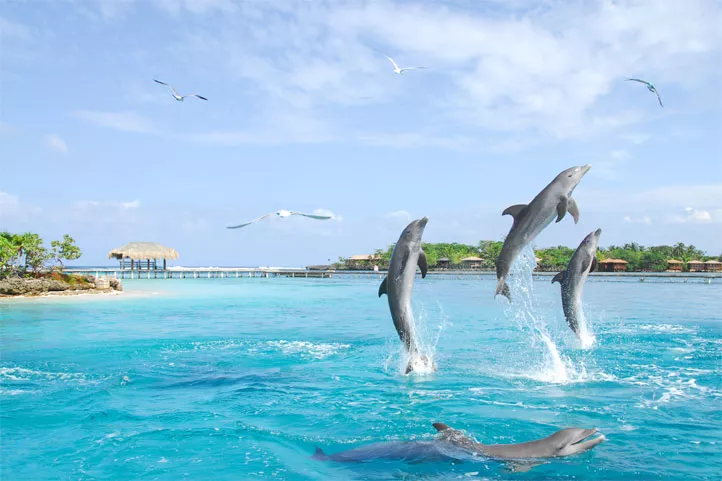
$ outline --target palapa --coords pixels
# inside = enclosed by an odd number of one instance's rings
[[[134,260],[161,259],[167,259],[174,260],[178,258],[179,254],[175,249],[164,246],[158,243],[148,242],[132,242],[118,248],[111,250],[108,255],[108,258],[114,258],[118,259],[127,258]]]

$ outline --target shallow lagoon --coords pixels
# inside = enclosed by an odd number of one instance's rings
[[[581,349],[563,321],[558,285],[535,281],[529,307],[508,307],[502,299],[493,300],[493,280],[444,280],[428,278],[416,283],[414,305],[427,349],[433,353],[439,370],[434,374],[402,376],[403,362],[385,298],[377,298],[378,279],[254,279],[125,281],[125,296],[0,301],[0,399],[2,411],[2,478],[13,479],[243,479],[276,477],[280,479],[574,479],[719,479],[722,464],[722,285],[587,282],[584,306],[597,342],[589,349]],[[591,452],[541,465],[526,473],[508,473],[502,463],[481,459],[475,462],[410,464],[383,460],[362,464],[327,463],[310,459],[316,445],[331,453],[372,442],[433,438],[435,421],[445,422],[489,443],[520,442],[545,436],[567,426],[598,427],[609,439]]]

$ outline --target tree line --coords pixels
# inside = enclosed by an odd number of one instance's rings
[[[38,234],[29,232],[21,234],[6,232],[0,232],[0,279],[12,276],[21,277],[38,277],[43,270],[47,269],[63,271],[64,261],[70,261],[78,259],[82,254],[80,248],[75,244],[75,240],[68,234],[63,235],[62,240],[56,240],[52,241],[49,248],[44,245],[44,241]]]
[[[680,242],[670,246],[666,245],[646,247],[635,242],[619,246],[613,245],[598,250],[596,259],[601,260],[613,258],[627,261],[627,271],[664,271],[668,269],[668,261],[672,259],[680,260],[686,264],[690,260],[722,260],[722,255],[710,256],[697,247]],[[455,243],[423,243],[422,247],[426,254],[429,267],[438,267],[439,259],[448,258],[451,265],[460,265],[463,258],[472,257],[481,257],[481,267],[492,269],[503,245],[503,241],[492,241],[484,240],[475,245]],[[533,248],[538,260],[538,269],[553,271],[565,269],[575,250],[564,245],[546,248]],[[386,250],[379,249],[375,251],[376,264],[384,268],[388,266],[395,245],[391,244]]]

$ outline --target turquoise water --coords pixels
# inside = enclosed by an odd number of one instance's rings
[[[584,293],[586,313],[596,340],[590,349],[581,349],[563,320],[558,285],[542,282],[514,287],[525,292],[512,308],[493,296],[495,280],[416,280],[414,306],[426,350],[435,357],[437,373],[402,376],[404,364],[385,298],[377,298],[378,279],[255,279],[126,281],[124,296],[0,301],[1,479],[279,479],[719,479],[722,468],[722,289],[721,285],[588,282]],[[546,436],[566,426],[598,427],[609,439],[589,453],[548,462],[525,473],[509,473],[502,463],[489,460],[411,464],[383,459],[361,464],[332,463],[310,459],[316,445],[331,453],[373,442],[433,438],[433,422],[442,421],[488,443],[520,442]]]

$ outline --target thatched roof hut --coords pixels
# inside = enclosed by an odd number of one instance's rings
[[[163,259],[163,269],[166,269],[166,259],[176,260],[179,255],[175,249],[164,246],[158,243],[148,242],[131,242],[109,252],[108,258],[122,259],[131,259],[131,269],[135,261],[148,260]]]

